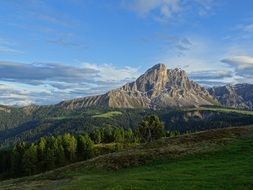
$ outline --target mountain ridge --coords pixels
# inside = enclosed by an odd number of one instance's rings
[[[185,71],[181,69],[167,69],[164,64],[156,64],[145,72],[145,73],[135,80],[135,81],[128,83],[117,89],[112,90],[104,94],[100,95],[87,97],[66,101],[61,102],[55,105],[59,107],[64,107],[68,109],[72,109],[88,107],[97,107],[120,108],[150,108],[173,107],[188,107],[192,106],[197,107],[203,105],[218,105],[218,101],[210,95],[208,91],[203,87],[193,81],[190,81]]]
[[[116,89],[111,90],[101,95],[99,95],[84,97],[64,101],[51,105],[38,105],[32,104],[21,108],[28,116],[41,108],[44,109],[72,109],[70,110],[85,108],[145,108],[156,109],[169,107],[173,107],[177,108],[182,107],[216,106],[220,106],[253,110],[253,84],[239,84],[233,85],[229,84],[224,86],[213,87],[207,89],[195,82],[189,79],[185,71],[178,68],[168,70],[164,64],[159,63],[150,68],[133,82],[130,82]],[[0,111],[9,111],[11,106],[1,106]]]
[[[245,83],[241,84],[237,84],[233,85],[229,84],[224,86],[213,87],[208,89],[209,93],[213,96],[219,101],[222,106],[229,107],[244,109],[248,109],[252,110],[253,108],[253,84],[250,84]]]

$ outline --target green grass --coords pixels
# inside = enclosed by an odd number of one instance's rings
[[[122,112],[116,111],[111,111],[109,112],[108,112],[101,114],[91,116],[94,118],[111,118],[115,116],[122,115]]]
[[[221,129],[202,132],[170,138],[164,138],[150,144],[144,144],[121,152],[109,154],[86,161],[77,163],[49,172],[35,176],[0,182],[0,189],[3,190],[49,189],[66,190],[112,190],[110,189],[119,190],[154,190],[172,189],[175,190],[196,190],[200,189],[233,190],[253,190],[253,126],[245,127]]]
[[[73,119],[77,119],[82,117],[78,115],[76,116],[64,116],[52,117],[46,118],[49,120],[60,120]]]
[[[185,189],[193,190],[198,189],[231,189],[244,190],[249,189],[253,189],[253,139],[237,141],[227,146],[223,149],[217,152],[194,155],[175,160],[171,160],[153,163],[145,166],[136,167],[136,168],[123,169],[116,171],[96,170],[86,171],[88,170],[79,171],[73,175],[74,179],[71,183],[65,185],[58,189],[63,190],[78,190],[115,189],[141,189],[145,190],[178,189],[178,190]]]

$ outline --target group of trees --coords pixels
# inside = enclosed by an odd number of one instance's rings
[[[45,138],[43,137],[35,143],[30,143],[20,142],[15,145],[11,150],[5,150],[0,153],[0,157],[1,173],[7,173],[12,176],[30,175],[48,170],[68,164],[73,162],[90,158],[93,154],[93,142],[88,135],[84,135],[74,136],[68,133],[61,136],[53,136]]]
[[[138,128],[133,132],[131,129],[125,130],[121,128],[115,128],[109,127],[97,129],[93,130],[90,134],[91,139],[96,143],[100,143],[121,142],[150,142],[152,141],[160,138],[166,136],[166,133],[165,129],[163,124],[157,116],[153,115],[144,118],[139,124]],[[167,133],[169,135],[175,133]],[[177,134],[176,132],[175,135]]]
[[[114,128],[109,126],[107,127],[99,128],[92,131],[89,135],[92,140],[97,144],[102,143],[109,143],[116,142],[114,143],[130,142],[128,143],[134,142],[138,142],[139,140],[139,138],[137,134],[130,129],[126,130],[125,130],[122,128]]]
[[[94,130],[90,133],[76,136],[68,133],[61,136],[42,137],[38,141],[33,143],[19,142],[11,149],[0,151],[0,173],[4,173],[12,177],[27,175],[30,175],[56,168],[74,162],[88,159],[94,156],[94,144],[105,143],[125,143],[148,142],[158,139],[166,135],[163,124],[162,124],[157,116],[149,116],[139,123],[139,127],[133,131],[131,129],[125,130],[121,128],[108,127],[98,128]]]

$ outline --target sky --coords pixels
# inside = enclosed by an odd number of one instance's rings
[[[1,0],[0,5],[0,104],[14,105],[43,104],[52,104],[69,99],[100,94],[134,80],[149,68],[158,63],[165,63],[169,69],[178,68],[184,69],[188,74],[190,79],[198,82],[205,87],[239,83],[253,83],[253,0],[235,0],[63,0]]]

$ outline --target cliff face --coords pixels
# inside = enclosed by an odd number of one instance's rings
[[[149,108],[172,107],[197,106],[204,105],[212,105],[217,104],[217,101],[211,96],[207,90],[196,83],[188,79],[186,72],[180,69],[167,69],[164,64],[157,64],[148,70],[135,81],[127,84],[118,89],[113,90],[103,95],[83,98],[69,101],[62,102],[57,106],[65,107],[70,109],[88,107],[102,107],[125,108]]]
[[[228,107],[240,108],[247,109],[253,109],[253,85],[251,84],[237,84],[235,85],[228,85],[219,87],[215,87],[208,89],[209,93],[213,96],[219,101],[221,105]]]

